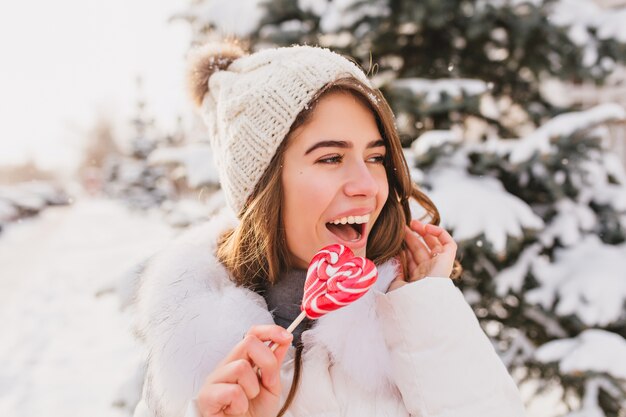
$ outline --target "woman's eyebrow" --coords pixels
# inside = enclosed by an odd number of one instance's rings
[[[305,151],[305,155],[309,154],[316,149],[323,147],[348,148],[352,148],[353,146],[352,142],[331,140],[322,141],[315,144]],[[378,147],[385,146],[385,142],[381,138],[376,140],[372,141],[367,144],[366,148],[374,148]]]
[[[368,144],[366,148],[368,148],[385,147],[385,143],[384,140],[380,139],[376,140],[375,140],[369,143]]]

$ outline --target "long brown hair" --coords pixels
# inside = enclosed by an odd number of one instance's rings
[[[307,107],[298,115],[285,139],[277,150],[269,166],[239,214],[240,224],[222,236],[218,244],[217,256],[230,272],[235,282],[239,285],[258,290],[268,283],[274,283],[283,272],[290,267],[282,211],[283,192],[281,178],[284,151],[294,131],[309,121],[318,103],[325,95],[335,92],[350,94],[366,106],[373,114],[387,149],[384,163],[389,187],[389,196],[369,236],[366,251],[368,257],[376,264],[380,264],[394,257],[399,257],[402,266],[406,269],[406,260],[404,256],[404,225],[409,224],[411,217],[408,200],[413,197],[426,211],[430,223],[439,224],[439,212],[431,200],[412,183],[395,126],[393,113],[379,90],[371,88],[355,78],[349,77],[331,82],[319,90]],[[293,400],[300,380],[302,345],[296,346],[296,356],[293,380],[286,402],[278,415],[282,416]]]

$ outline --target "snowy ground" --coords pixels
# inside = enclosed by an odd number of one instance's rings
[[[118,288],[121,278],[138,262],[156,250],[176,233],[157,217],[133,214],[114,202],[97,200],[80,201],[73,206],[46,209],[40,216],[9,226],[0,236],[0,322],[3,328],[0,343],[0,416],[11,417],[34,416],[128,416],[131,411],[121,403],[131,402],[137,393],[132,379],[141,365],[143,354],[130,332],[130,311],[120,309],[120,295],[114,289]]]
[[[132,310],[120,308],[129,293],[124,277],[136,265],[159,248],[176,234],[157,213],[153,216],[133,213],[115,202],[106,200],[80,200],[72,206],[48,208],[39,216],[10,225],[0,236],[0,321],[3,325],[0,341],[0,417],[63,416],[119,417],[132,415],[132,405],[138,400],[143,353],[131,333]],[[529,417],[543,417],[553,415],[558,406],[558,398],[549,396],[529,407]],[[521,388],[525,398],[532,395],[532,385]]]

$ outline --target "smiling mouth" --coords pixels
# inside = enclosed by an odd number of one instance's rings
[[[365,231],[365,228],[369,220],[369,214],[365,216],[353,216],[345,217],[326,223],[326,227],[329,231],[342,240],[349,242],[358,242],[362,237]]]

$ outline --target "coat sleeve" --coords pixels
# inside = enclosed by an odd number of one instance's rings
[[[409,413],[414,416],[425,417],[524,417],[524,409],[518,390],[489,340],[482,330],[471,308],[449,278],[427,277],[385,294],[378,293],[376,301],[392,363],[392,375]]]

